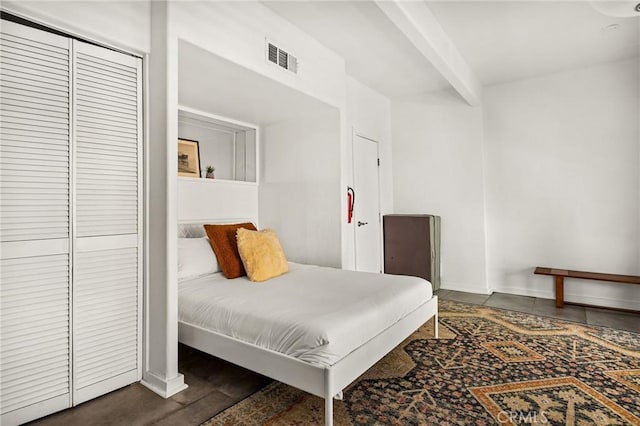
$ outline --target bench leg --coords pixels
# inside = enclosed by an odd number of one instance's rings
[[[556,304],[556,308],[563,308],[564,304],[564,277],[560,276],[555,276],[555,286]]]

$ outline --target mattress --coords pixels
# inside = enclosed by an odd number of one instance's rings
[[[323,267],[290,263],[290,272],[262,283],[251,282],[245,277],[228,280],[220,272],[179,282],[179,321],[216,332],[320,366],[330,366],[431,299],[433,291],[429,282],[421,278],[349,271]]]

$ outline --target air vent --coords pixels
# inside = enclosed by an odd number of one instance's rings
[[[297,58],[268,41],[267,42],[267,60],[272,63],[294,73],[297,73],[298,67],[298,63]]]

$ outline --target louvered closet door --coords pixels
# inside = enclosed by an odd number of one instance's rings
[[[142,272],[141,233],[142,222],[141,173],[141,59],[76,41],[74,45],[74,101],[75,227],[73,347],[74,363],[74,405],[81,402],[138,380],[141,375],[141,285]]]
[[[70,164],[70,102],[69,85],[70,63],[70,40],[10,22],[2,21],[0,43],[0,305],[1,312],[0,339],[0,398],[1,424],[8,425],[21,423],[70,406],[70,254]]]

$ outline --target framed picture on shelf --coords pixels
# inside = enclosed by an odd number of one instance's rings
[[[200,178],[201,176],[200,164],[199,145],[198,141],[179,138],[178,141],[178,176]]]

